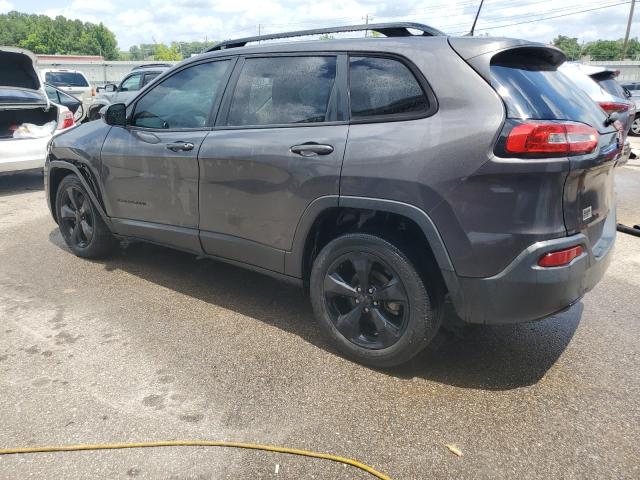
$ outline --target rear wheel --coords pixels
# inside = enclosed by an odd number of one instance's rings
[[[639,134],[640,136],[640,115],[636,116],[631,126],[630,132],[634,135],[638,136]]]
[[[348,234],[335,239],[325,246],[314,262],[311,275],[310,292],[315,315],[322,329],[339,351],[358,362],[375,367],[390,367],[406,362],[426,347],[436,334],[442,322],[442,294],[438,288],[428,291],[424,281],[407,256],[394,245],[379,237],[366,234]]]
[[[56,196],[56,213],[60,231],[68,247],[78,256],[88,258],[99,258],[105,256],[118,244],[92,203],[86,190],[77,176],[72,174],[63,178],[58,188]]]

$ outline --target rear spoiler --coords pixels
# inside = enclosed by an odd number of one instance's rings
[[[517,57],[523,60],[531,59],[536,62],[543,62],[555,69],[567,60],[563,51],[553,46],[540,43],[523,40],[504,38],[451,37],[448,40],[451,47],[486,80],[490,82],[490,72],[491,60],[498,55],[507,60],[508,57]]]

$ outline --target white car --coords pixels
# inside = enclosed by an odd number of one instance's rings
[[[96,95],[96,91],[83,72],[77,70],[61,69],[40,69],[40,77],[42,82],[52,85],[66,93],[75,97],[81,100],[83,104],[83,108],[84,112],[88,112],[91,105],[93,97]]]
[[[10,173],[43,168],[47,152],[47,144],[56,132],[75,125],[72,112],[66,107],[51,102],[46,94],[36,68],[36,56],[31,52],[23,49],[0,46],[0,174]]]

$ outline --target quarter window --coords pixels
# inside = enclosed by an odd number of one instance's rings
[[[429,106],[428,100],[423,90],[412,72],[400,61],[388,58],[368,57],[350,57],[350,89],[351,117],[356,119],[370,117],[426,113]]]
[[[201,128],[206,127],[211,110],[217,98],[222,93],[222,84],[230,64],[229,59],[215,62],[205,63],[186,68],[169,77],[154,87],[137,102],[131,125],[142,127],[160,129]]]
[[[323,122],[327,119],[330,98],[336,75],[336,58],[331,56],[249,58],[244,62],[231,103],[227,124],[233,126],[288,124]]]

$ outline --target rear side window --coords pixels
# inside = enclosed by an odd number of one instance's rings
[[[331,56],[311,56],[301,57],[246,58],[239,77],[231,103],[227,122],[229,126],[252,126],[324,122],[327,118],[330,98],[336,76],[336,58]]]
[[[626,98],[625,93],[623,87],[613,78],[598,80],[597,81],[604,90],[614,96],[621,98]]]
[[[508,118],[522,119],[571,120],[585,123],[597,128],[602,128],[606,115],[586,93],[553,65],[531,55],[520,55],[507,53],[496,55],[491,62],[491,83],[506,105]]]
[[[368,57],[350,57],[349,79],[351,110],[351,118],[358,119],[372,117],[397,115],[426,113],[429,107],[429,102],[421,86],[409,68],[400,61],[388,58]]]
[[[45,72],[45,81],[55,86],[85,87],[88,87],[89,85],[86,79],[82,74],[75,72]]]
[[[154,72],[150,73],[146,73],[144,77],[143,86],[146,85],[154,79],[160,75],[160,72]]]

